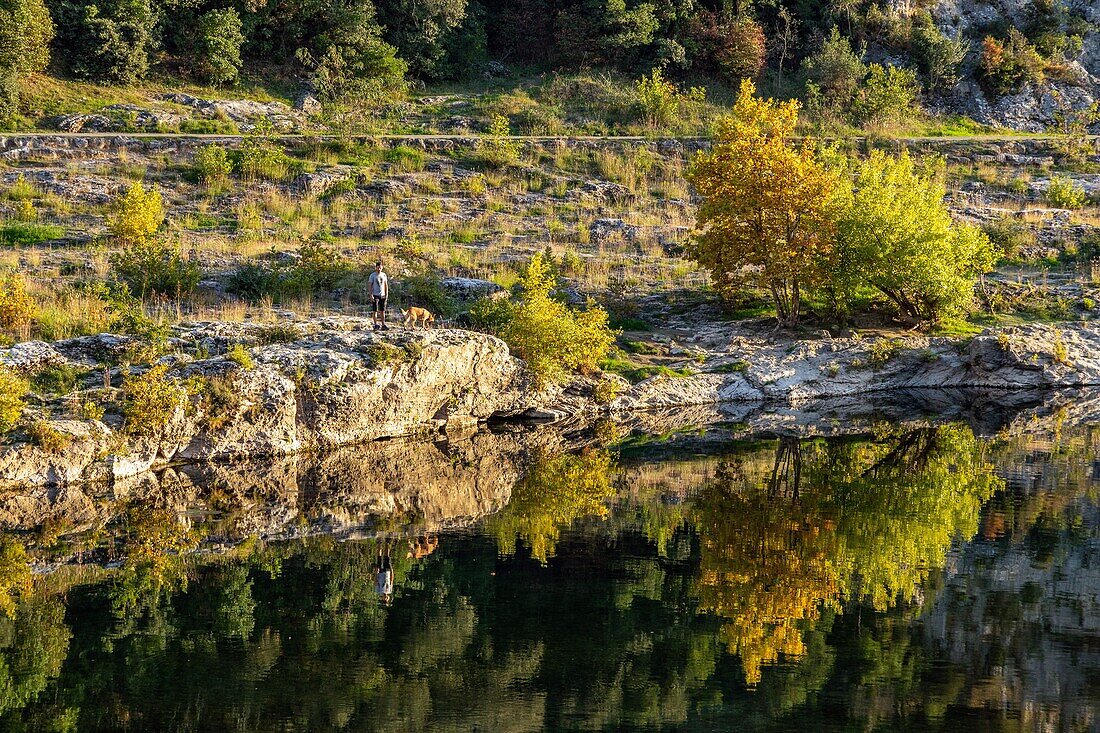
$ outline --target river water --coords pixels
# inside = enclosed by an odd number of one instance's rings
[[[245,480],[216,481],[210,474],[71,501],[53,520],[6,534],[0,555],[0,728],[5,730],[416,731],[661,730],[705,731],[1100,731],[1100,430],[1062,427],[1054,419],[1033,430],[980,435],[964,423],[927,426],[880,424],[855,436],[713,439],[705,431],[617,436],[567,451],[544,441],[500,459],[479,449],[442,451],[433,468],[413,467],[408,453],[350,474],[296,470],[292,490],[233,493]],[[374,471],[385,490],[339,492]],[[416,493],[429,485],[449,496],[429,501]],[[448,504],[460,484],[473,493]],[[259,474],[287,473],[278,465]]]

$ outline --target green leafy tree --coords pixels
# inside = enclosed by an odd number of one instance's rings
[[[57,46],[66,49],[66,61],[74,74],[83,78],[106,83],[132,84],[145,77],[150,65],[150,53],[154,44],[155,13],[150,0],[100,0],[96,2],[86,2],[82,0],[53,0],[51,8],[58,26]]]
[[[821,113],[835,117],[845,115],[856,96],[859,86],[867,74],[867,67],[863,61],[863,53],[854,51],[849,40],[841,35],[834,26],[819,51],[806,59],[802,67],[807,84],[809,97],[817,100]]]
[[[948,36],[938,29],[928,14],[923,14],[916,17],[911,33],[910,42],[912,55],[922,72],[929,88],[933,91],[942,91],[953,87],[959,80],[961,66],[970,48],[970,43],[958,33],[953,37]]]
[[[868,285],[885,295],[905,315],[913,318],[932,319],[962,310],[971,299],[976,278],[994,265],[994,250],[987,236],[974,226],[954,222],[944,202],[945,190],[941,175],[921,171],[909,156],[891,157],[878,150],[856,167],[851,201],[839,218],[837,233],[837,280],[850,291]]]
[[[50,14],[43,0],[0,0],[0,116],[13,112],[18,104],[19,82],[29,74],[41,71],[46,68],[50,57],[49,49],[55,30]]]
[[[913,116],[918,105],[921,88],[914,71],[897,67],[872,64],[867,77],[861,85],[851,106],[852,120],[861,125],[878,126],[901,122]]]
[[[198,50],[200,75],[206,80],[215,84],[227,84],[234,83],[239,75],[241,64],[241,47],[245,40],[242,30],[242,22],[236,10],[232,8],[210,10],[198,18],[199,39]]]
[[[465,17],[467,0],[379,0],[378,11],[386,21],[385,39],[398,49],[398,55],[408,63],[411,73],[421,78],[435,78],[445,71],[444,58],[445,46],[449,32],[459,27]]]

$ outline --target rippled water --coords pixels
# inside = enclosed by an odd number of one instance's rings
[[[480,468],[475,499],[448,513],[422,502],[411,509],[377,499],[375,515],[356,513],[337,527],[335,503],[315,473],[288,498],[267,499],[266,512],[297,512],[270,541],[230,526],[242,503],[212,481],[195,485],[202,502],[168,491],[99,499],[113,507],[97,521],[56,520],[6,536],[0,555],[0,577],[6,614],[0,614],[0,728],[13,730],[468,731],[606,730],[793,731],[815,730],[1084,731],[1100,728],[1100,513],[1097,502],[1100,437],[1089,428],[980,439],[965,425],[916,429],[882,426],[869,435],[831,439],[707,440],[707,436],[638,436],[570,453],[543,447],[525,452],[519,482],[497,503]],[[393,594],[379,596],[379,553],[393,568]],[[452,465],[483,465],[493,457],[450,454]],[[27,587],[27,562],[37,574]]]

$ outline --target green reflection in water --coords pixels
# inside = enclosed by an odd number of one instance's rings
[[[1091,720],[1087,685],[1073,704],[1044,708],[1023,676],[1008,708],[995,675],[1038,649],[990,645],[969,615],[974,599],[955,590],[965,581],[985,601],[980,622],[995,614],[998,635],[1026,629],[1034,646],[1045,643],[1041,628],[1026,626],[1029,612],[1051,594],[1039,575],[1015,593],[1000,590],[982,568],[1020,553],[1051,573],[1097,539],[1095,505],[1048,494],[1015,500],[994,472],[1031,464],[1027,446],[979,441],[964,427],[883,432],[871,439],[767,441],[732,447],[723,457],[619,465],[607,450],[539,456],[506,509],[474,531],[442,536],[438,543],[387,539],[339,542],[324,536],[269,545],[252,541],[227,554],[186,555],[200,537],[169,511],[142,505],[126,506],[102,544],[105,559],[126,558],[107,578],[69,583],[48,575],[29,593],[26,539],[5,538],[0,551],[0,582],[12,604],[10,618],[0,618],[0,730],[553,730],[694,729],[795,730],[951,729],[980,720],[989,731],[1029,728],[1038,721]],[[1094,453],[1091,438],[1072,453],[1047,449],[1044,458],[1074,485],[1061,493],[1079,497],[1092,486],[1078,467]],[[1100,674],[1085,645],[1072,655],[1046,650],[1045,664],[1062,671],[1063,685]],[[942,639],[921,628],[928,615],[949,635],[957,628],[977,651],[947,659]],[[374,588],[380,550],[391,554],[397,583],[392,604],[382,603]],[[940,570],[952,552],[965,571],[948,580]]]
[[[762,665],[806,653],[804,635],[825,610],[839,611],[843,601],[860,601],[879,611],[915,600],[929,571],[939,567],[954,539],[971,537],[977,529],[980,508],[1003,483],[995,477],[981,445],[967,428],[930,428],[896,434],[877,441],[778,441],[772,462],[760,461],[759,452],[724,463],[715,482],[700,493],[692,518],[703,549],[695,589],[701,607],[727,620],[722,634],[731,651],[740,655],[748,683],[759,683]]]

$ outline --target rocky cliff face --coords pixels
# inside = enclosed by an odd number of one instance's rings
[[[626,423],[640,411],[723,404],[770,404],[777,421],[790,420],[794,411],[828,412],[828,400],[924,390],[972,388],[1021,391],[1100,385],[1100,325],[1030,326],[983,334],[966,343],[923,336],[905,340],[825,338],[783,341],[739,335],[735,326],[700,327],[693,337],[695,373],[685,377],[657,376],[633,385],[615,376],[601,377],[618,383],[619,394],[607,405],[595,401],[597,379],[583,378],[563,387],[535,390],[525,366],[498,338],[468,331],[399,329],[375,333],[366,319],[333,317],[272,326],[248,323],[201,323],[178,326],[174,336],[175,355],[162,358],[170,379],[189,386],[189,397],[181,401],[162,428],[141,435],[128,431],[119,410],[121,369],[104,365],[119,363],[132,344],[124,337],[101,335],[48,344],[28,341],[0,352],[0,363],[29,375],[61,364],[85,372],[84,391],[29,406],[23,424],[46,425],[53,441],[15,433],[0,450],[0,485],[60,485],[91,480],[115,481],[176,465],[249,457],[315,453],[384,438],[430,433],[461,434],[492,417],[533,417],[556,420],[593,418],[607,413]],[[92,401],[107,406],[102,419],[73,418],[73,406]],[[248,358],[229,359],[229,346],[240,344],[247,350]],[[207,399],[212,383],[220,385],[220,400]],[[104,368],[112,386],[101,388]]]
[[[1055,123],[1054,113],[1060,107],[1083,111],[1100,97],[1100,6],[1092,0],[1069,0],[1064,4],[1069,12],[1082,17],[1091,25],[1082,38],[1082,52],[1058,77],[1038,86],[1027,86],[1016,93],[997,99],[988,99],[972,78],[963,80],[945,99],[950,106],[984,124],[1032,132],[1044,132]],[[992,27],[1003,25],[1025,28],[1029,25],[1034,5],[1030,0],[939,0],[932,6],[932,14],[938,26],[949,35],[959,34],[972,40],[971,65],[976,57],[982,36]]]
[[[165,426],[151,435],[129,436],[124,429],[122,417],[109,411],[117,399],[120,369],[113,369],[112,388],[87,391],[86,397],[109,405],[103,420],[61,418],[71,398],[35,412],[29,419],[45,419],[66,438],[64,450],[50,450],[31,442],[15,443],[0,451],[0,482],[63,483],[95,478],[118,479],[176,463],[326,450],[334,447],[426,431],[467,429],[492,415],[515,415],[555,395],[533,392],[523,363],[509,354],[506,344],[488,335],[446,330],[373,332],[365,319],[332,318],[284,325],[278,332],[285,341],[269,343],[271,328],[258,324],[224,323],[188,324],[177,329],[174,342],[181,352],[161,361],[171,366],[170,377],[192,386],[218,380],[225,395],[216,409],[197,396],[177,408]],[[18,345],[0,355],[0,361],[27,374],[62,364],[87,371],[93,385],[105,363],[118,360],[130,345],[125,338],[103,335],[48,344],[31,342]],[[222,356],[201,359],[185,355],[224,354],[231,343],[248,347],[252,364],[245,368]]]

